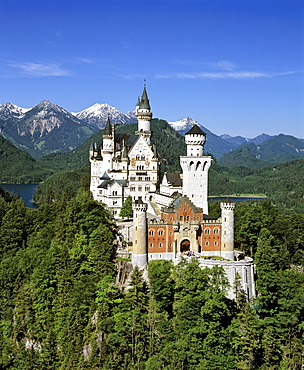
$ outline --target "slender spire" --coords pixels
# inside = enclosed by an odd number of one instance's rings
[[[148,97],[146,89],[146,85],[144,85],[143,93],[142,94],[139,104],[139,108],[143,109],[147,109],[149,110],[151,109],[150,106]]]
[[[112,134],[112,129],[110,119],[109,113],[108,115],[107,121],[104,133],[104,135],[108,135],[111,136]]]

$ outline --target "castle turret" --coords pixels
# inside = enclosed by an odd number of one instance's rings
[[[230,260],[234,260],[234,212],[235,204],[228,198],[225,202],[221,202],[221,209],[222,225],[221,248],[221,256],[225,258]]]
[[[203,213],[208,214],[208,171],[210,167],[212,159],[210,156],[205,156],[203,151],[206,138],[206,134],[201,130],[199,126],[195,124],[185,135],[185,141],[187,145],[187,156],[180,156],[180,162],[183,172],[183,195],[187,196],[195,206],[203,208]]]
[[[138,131],[137,133],[144,136],[147,140],[150,145],[150,139],[151,135],[150,124],[152,118],[152,114],[146,89],[145,85],[144,88],[141,98],[139,98],[137,103],[136,106],[136,117],[138,121]]]
[[[103,147],[102,151],[104,160],[105,170],[107,170],[108,171],[112,169],[112,156],[114,148],[114,143],[113,136],[112,127],[109,116],[108,117],[105,129],[103,136]]]
[[[137,266],[141,269],[145,269],[147,262],[147,231],[146,218],[147,204],[143,202],[141,197],[134,201],[132,206],[133,208],[133,218],[134,222],[133,233],[133,242],[132,261],[133,267]]]

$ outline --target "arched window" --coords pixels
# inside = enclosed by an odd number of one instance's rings
[[[183,216],[180,216],[180,221],[183,221]]]
[[[219,234],[219,229],[217,228],[214,229],[214,234],[217,235]]]
[[[205,245],[208,246],[209,246],[209,241],[206,241]]]
[[[162,230],[164,229],[160,229],[158,232],[159,237],[160,236],[163,236],[164,231]]]
[[[149,247],[152,248],[153,248],[153,243],[150,243]]]
[[[186,217],[187,222],[188,221],[190,221],[190,216],[188,214]]]
[[[210,235],[210,229],[208,228],[207,229],[206,228],[204,232],[206,235]]]
[[[154,230],[149,230],[149,236],[154,236]]]
[[[196,165],[196,171],[200,170],[201,168],[201,163],[199,160]]]
[[[141,157],[141,160],[145,160],[145,156],[143,154]]]
[[[161,249],[163,246],[163,245],[160,241],[159,246]]]

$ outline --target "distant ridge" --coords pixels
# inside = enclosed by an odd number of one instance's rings
[[[70,151],[80,145],[94,133],[105,127],[106,121],[109,115],[112,122],[121,125],[138,123],[134,111],[123,113],[108,104],[97,103],[79,112],[70,113],[59,106],[45,100],[32,108],[22,108],[10,103],[0,104],[0,134],[9,140],[19,148],[28,152],[35,158],[39,158],[46,154]],[[240,136],[233,137],[227,134],[219,136],[209,130],[190,117],[173,122],[168,122],[173,129],[183,135],[195,124],[198,124],[207,135],[205,147],[205,153],[211,154],[219,160],[228,153],[232,152],[242,145],[253,143],[261,148],[249,148],[257,159],[263,161],[286,161],[302,157],[302,147],[297,144],[299,139],[295,138],[292,144],[291,140],[292,136],[284,135],[281,143],[277,136],[273,136],[263,133],[254,138],[247,138]],[[229,165],[233,167],[237,163],[241,163],[242,156],[239,151],[236,163],[230,155]],[[288,145],[282,148],[285,136],[289,136]],[[247,152],[245,163],[249,161]],[[257,167],[261,165],[260,161],[256,163]],[[271,139],[275,140],[264,146]]]

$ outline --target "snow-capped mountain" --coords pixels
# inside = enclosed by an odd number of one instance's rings
[[[5,120],[13,118],[19,119],[23,117],[26,112],[31,109],[29,109],[20,107],[11,103],[6,102],[1,105],[0,106],[0,118],[1,120]]]
[[[170,126],[180,133],[180,134],[184,134],[191,129],[191,128],[194,124],[198,124],[197,122],[190,117],[189,117],[173,122],[168,122]]]
[[[33,156],[37,158],[52,152],[61,152],[68,151],[83,143],[89,137],[99,129],[79,119],[61,107],[52,103],[47,100],[45,100],[30,109],[25,110],[9,103],[4,103],[0,108],[0,134],[10,141],[19,148],[27,151]]]
[[[105,127],[108,116],[110,117],[111,121],[117,124],[123,124],[136,123],[137,121],[134,110],[133,112],[129,112],[125,114],[119,111],[118,109],[107,104],[96,103],[92,106],[86,109],[76,113],[71,113],[76,117],[82,120],[91,125],[96,126],[101,129]]]

